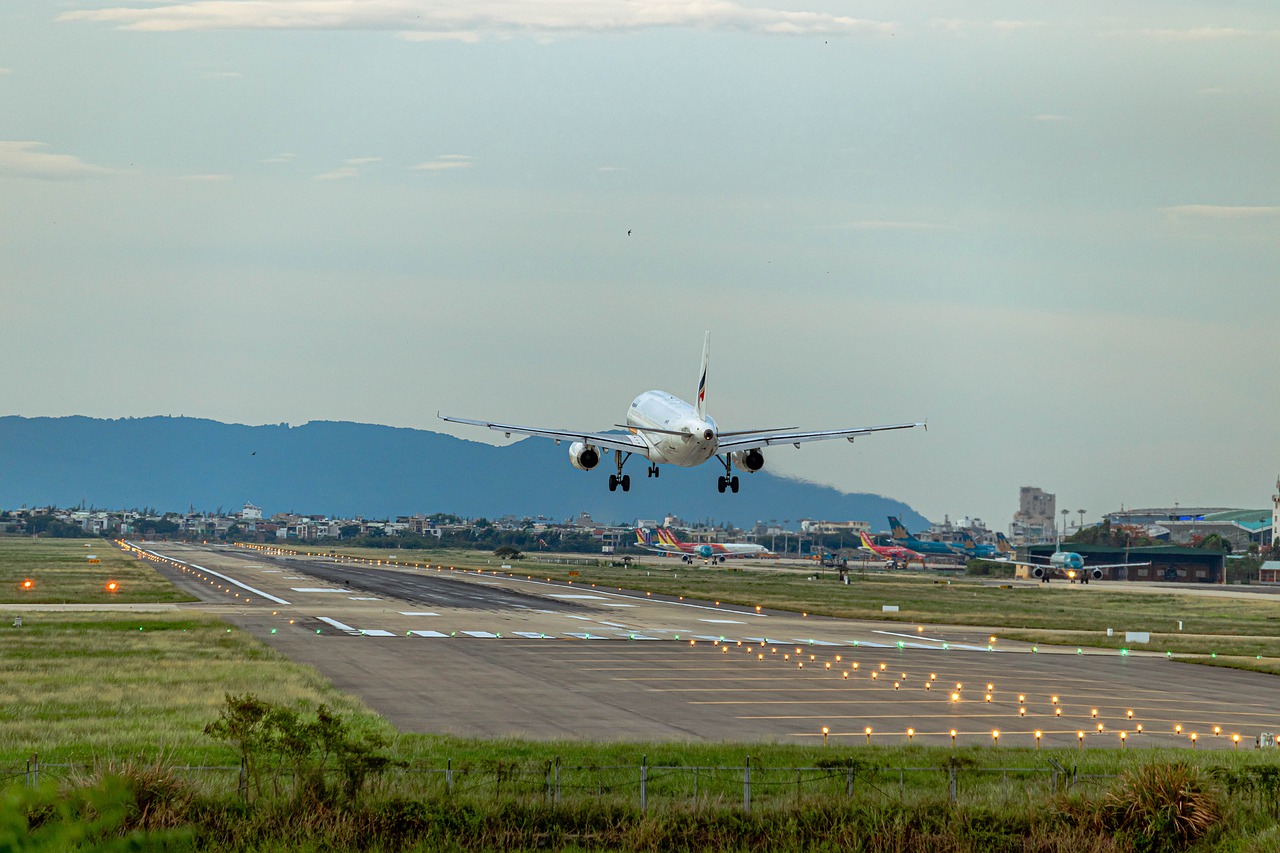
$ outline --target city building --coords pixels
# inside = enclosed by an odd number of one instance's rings
[[[1019,509],[1015,514],[1010,527],[1010,539],[1014,544],[1019,545],[1053,541],[1057,534],[1056,519],[1056,496],[1035,487],[1024,486],[1019,491]]]

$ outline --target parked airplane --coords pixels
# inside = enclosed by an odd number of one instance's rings
[[[523,434],[570,441],[569,454],[571,465],[585,472],[598,466],[602,453],[614,452],[617,473],[609,476],[609,489],[629,491],[631,477],[622,473],[624,464],[634,454],[641,454],[649,460],[648,477],[658,477],[660,463],[692,468],[714,457],[724,466],[724,474],[718,478],[718,492],[739,492],[739,478],[733,474],[733,465],[752,474],[764,467],[763,447],[844,438],[852,442],[856,437],[876,432],[926,426],[923,422],[810,432],[764,429],[723,432],[707,413],[705,400],[710,335],[707,331],[704,342],[701,371],[694,404],[689,403],[663,391],[653,390],[642,393],[632,401],[624,424],[615,425],[629,430],[629,434],[611,434],[513,425],[437,415],[443,421],[487,427],[506,435]]]
[[[998,558],[1002,553],[998,545],[978,544],[969,532],[963,530],[960,534],[961,538],[960,549],[967,558]]]
[[[999,554],[1005,557],[1013,556],[1014,548],[1002,532],[997,532],[996,535],[997,540],[996,547]]]
[[[896,517],[889,516],[890,534],[895,544],[906,547],[925,555],[931,555],[952,557],[965,556],[962,551],[946,543],[919,539],[913,536]]]
[[[995,558],[996,561],[1028,567],[1032,578],[1048,583],[1053,576],[1063,578],[1073,583],[1087,584],[1092,580],[1101,580],[1104,576],[1103,570],[1111,568],[1147,566],[1151,565],[1150,561],[1145,562],[1086,565],[1083,555],[1075,552],[1062,551],[1060,539],[1056,546],[1057,550],[1047,558],[1031,558],[1044,560],[1048,562],[1033,562],[1019,561],[1008,558]]]
[[[917,551],[901,546],[887,546],[877,545],[865,532],[860,534],[862,547],[896,564],[908,565],[913,561],[919,561],[923,569],[925,566],[925,557]]]
[[[761,545],[749,543],[684,543],[670,530],[664,527],[658,527],[655,532],[644,528],[636,528],[637,545],[651,551],[669,555],[681,555],[683,562],[692,563],[695,558],[711,559],[716,562],[724,562],[727,558],[772,556],[768,550]]]

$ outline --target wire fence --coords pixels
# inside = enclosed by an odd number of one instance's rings
[[[773,767],[747,762],[742,766],[570,765],[555,759],[538,764],[494,761],[457,764],[395,766],[370,779],[370,793],[422,800],[446,798],[469,802],[536,802],[571,805],[590,801],[641,809],[740,809],[744,811],[782,809],[855,801],[862,803],[899,803],[942,802],[994,805],[1107,786],[1116,775],[1085,773],[1052,760],[1044,767],[888,767],[849,762],[817,767]],[[184,778],[209,792],[234,793],[243,798],[288,794],[296,782],[280,773],[267,780],[253,777],[245,765],[210,766],[166,765],[164,771]],[[69,783],[89,779],[98,771],[93,764],[43,763],[34,755],[22,765],[0,765],[0,786]],[[341,774],[334,770],[331,781],[338,784]]]

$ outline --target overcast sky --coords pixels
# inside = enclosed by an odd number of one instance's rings
[[[122,417],[172,413],[250,424],[338,419],[431,429],[487,442],[490,432],[441,426],[435,413],[598,430],[619,422],[634,395],[653,387],[692,397],[704,329],[713,332],[708,407],[723,428],[828,428],[927,420],[930,429],[769,451],[772,470],[907,501],[928,517],[976,515],[1005,530],[1023,485],[1041,486],[1090,518],[1128,505],[1268,506],[1279,464],[1280,396],[1280,16],[1273,2],[824,2],[820,0],[220,0],[216,2],[16,0],[0,4],[0,414]]]

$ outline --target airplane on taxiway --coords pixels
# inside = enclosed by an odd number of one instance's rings
[[[1060,536],[1056,543],[1056,552],[1046,558],[1031,557],[1045,562],[1018,561],[1008,557],[989,558],[993,561],[1028,567],[1032,578],[1048,583],[1052,577],[1060,577],[1072,583],[1078,582],[1086,584],[1093,580],[1101,580],[1104,576],[1103,570],[1112,568],[1150,566],[1151,562],[1100,564],[1086,565],[1085,558],[1080,553],[1062,550]]]
[[[775,556],[762,545],[751,543],[690,543],[681,541],[674,532],[664,527],[660,527],[653,531],[643,528],[635,528],[638,546],[654,552],[673,556],[680,555],[685,563],[691,563],[697,558],[708,559],[718,562],[724,562],[727,558],[750,557],[764,557]]]
[[[905,566],[916,560],[925,568],[925,558],[921,553],[906,547],[894,545],[890,546],[877,545],[866,532],[860,534],[862,547],[885,559],[894,563],[901,563]]]
[[[792,428],[722,431],[707,413],[706,390],[710,335],[707,331],[704,342],[702,365],[695,400],[692,404],[662,390],[645,391],[631,402],[624,424],[615,425],[630,431],[624,435],[515,425],[437,415],[443,421],[486,427],[503,433],[539,436],[569,442],[569,461],[578,470],[589,471],[599,465],[603,453],[614,451],[616,474],[609,475],[609,491],[630,491],[630,476],[623,473],[624,464],[635,453],[649,459],[648,477],[658,477],[661,463],[693,468],[715,457],[725,468],[717,483],[719,492],[739,492],[739,478],[733,474],[733,465],[751,474],[764,468],[763,447],[844,438],[851,442],[860,435],[926,426],[925,422],[807,432]]]

